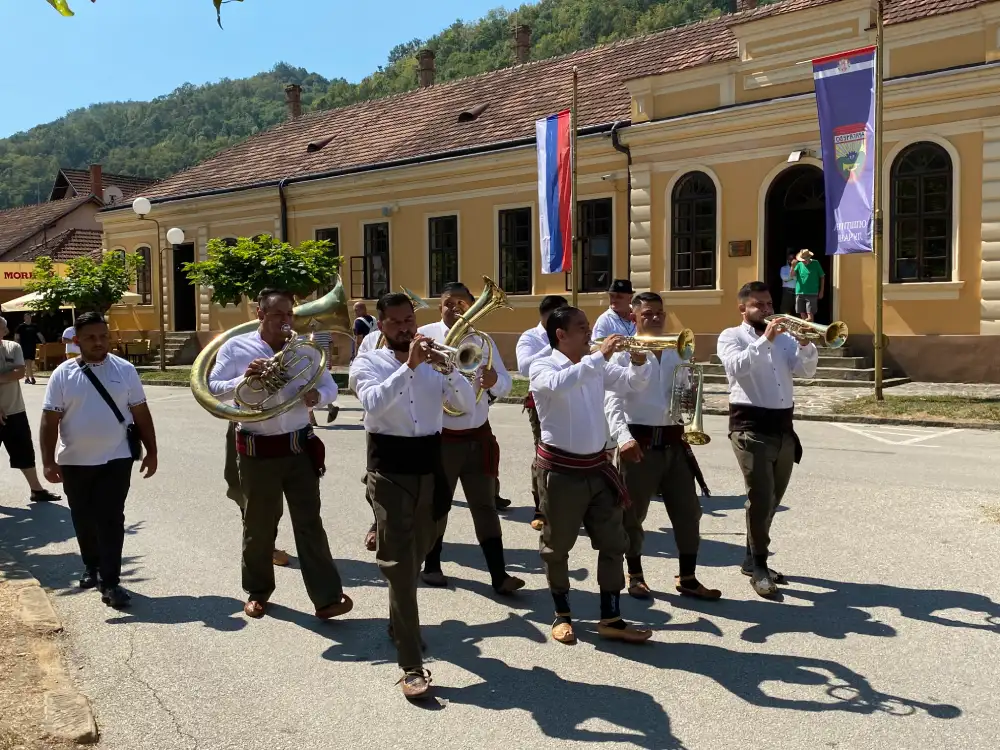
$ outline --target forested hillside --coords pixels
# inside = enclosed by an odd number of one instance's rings
[[[83,167],[99,161],[107,172],[156,177],[168,176],[285,118],[284,84],[297,83],[303,87],[303,109],[331,108],[411,89],[417,85],[415,52],[424,45],[436,51],[437,81],[446,81],[505,67],[513,64],[512,29],[519,22],[532,27],[532,59],[545,58],[717,15],[730,7],[730,0],[543,0],[511,11],[496,9],[474,23],[459,21],[432,38],[401,43],[390,51],[387,64],[356,84],[339,77],[332,80],[282,63],[268,72],[244,80],[228,80],[201,86],[187,85],[149,102],[104,103],[77,110],[58,120],[0,141],[0,208],[45,200],[58,167]]]

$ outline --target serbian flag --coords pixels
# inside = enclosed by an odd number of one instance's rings
[[[813,60],[814,83],[820,132],[826,200],[826,254],[831,255],[872,252],[874,231],[875,156],[874,152],[876,103],[875,94],[877,57],[875,47],[867,47]]]
[[[572,267],[572,232],[570,215],[571,195],[571,114],[569,109],[536,122],[540,235],[541,239],[542,273],[548,274],[569,272]]]

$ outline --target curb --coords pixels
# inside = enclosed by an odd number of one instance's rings
[[[929,419],[911,419],[862,415],[851,415],[795,412],[794,416],[795,420],[852,424],[861,424],[897,426],[931,427],[993,431],[1000,431],[1000,423],[990,423],[967,421],[953,421]],[[143,387],[188,387],[188,383],[143,383]],[[524,397],[503,397],[493,403],[521,405]],[[706,408],[702,413],[713,416],[728,416],[728,409]],[[347,388],[339,389],[340,394],[354,396],[353,391]]]
[[[45,690],[43,728],[49,736],[82,744],[93,744],[99,740],[99,732],[89,700],[75,688],[58,646],[52,639],[35,644],[35,650],[45,682],[50,689]],[[4,552],[0,550],[0,584],[7,584],[15,591],[19,606],[15,616],[36,634],[51,636],[63,632],[63,626],[51,603],[49,596],[38,580]]]

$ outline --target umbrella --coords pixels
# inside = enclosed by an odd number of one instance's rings
[[[38,293],[30,293],[3,303],[3,310],[13,312],[36,312],[36,310],[30,303],[39,299]],[[140,303],[142,299],[140,295],[130,292],[126,292],[117,304],[122,305],[135,305]],[[64,305],[59,309],[73,309],[73,305]]]

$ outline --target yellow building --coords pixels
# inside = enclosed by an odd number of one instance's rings
[[[607,306],[606,289],[613,278],[630,277],[636,289],[662,292],[669,309],[671,330],[689,326],[699,334],[698,359],[707,359],[719,331],[737,321],[735,294],[741,284],[761,277],[777,288],[788,248],[813,247],[828,273],[828,291],[819,320],[845,320],[856,355],[871,352],[875,267],[871,255],[828,258],[822,252],[824,232],[822,164],[810,59],[873,44],[876,0],[789,0],[688,26],[454,82],[434,84],[432,52],[420,53],[421,89],[332,111],[299,115],[295,87],[289,89],[290,121],[154,186],[148,192],[162,236],[124,207],[101,212],[106,250],[164,247],[165,274],[151,251],[160,290],[147,313],[153,322],[159,305],[171,331],[197,331],[202,340],[247,318],[249,307],[220,309],[210,303],[210,290],[192,287],[178,270],[182,262],[203,257],[208,239],[270,233],[294,243],[313,238],[335,238],[345,259],[343,276],[352,298],[372,300],[403,285],[431,299],[444,283],[460,278],[477,293],[486,274],[507,291],[513,310],[494,313],[487,323],[510,364],[515,338],[537,320],[537,305],[544,295],[568,290],[564,275],[540,275],[534,121],[568,106],[573,68],[579,72],[579,221],[583,278],[580,303],[593,319]],[[886,357],[897,370],[917,380],[1000,380],[1000,155],[1000,3],[993,0],[892,0],[886,14],[884,199],[886,212],[885,330],[892,340]],[[166,248],[165,230],[182,227],[190,244]],[[526,59],[522,28],[517,59]]]

